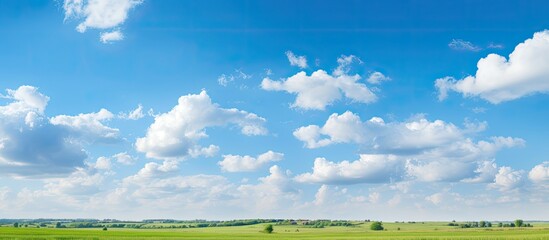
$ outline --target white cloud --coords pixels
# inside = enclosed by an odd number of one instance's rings
[[[122,153],[118,153],[112,156],[112,158],[116,159],[117,162],[122,164],[125,165],[131,165],[135,163],[137,159],[136,158],[131,156],[125,152],[120,152]]]
[[[230,124],[238,126],[244,135],[263,135],[267,134],[267,130],[263,126],[266,120],[252,113],[233,108],[229,109],[222,108],[212,102],[206,91],[202,91],[199,95],[188,95],[179,97],[178,103],[171,111],[156,116],[154,123],[149,126],[145,137],[136,139],[136,147],[138,151],[146,153],[147,157],[161,159],[176,159],[185,157],[198,148],[197,141],[208,136],[204,130],[209,127],[223,126]]]
[[[383,74],[384,73],[378,72],[372,72],[368,78],[367,77],[367,82],[371,83],[372,84],[381,84],[382,82],[391,80],[392,79],[388,77]]]
[[[40,93],[36,87],[24,85],[15,90],[7,89],[7,96],[2,97],[13,100],[14,101],[5,106],[0,106],[0,110],[3,115],[17,115],[22,113],[27,114],[30,112],[41,114],[43,113],[47,104],[50,98]]]
[[[502,191],[507,191],[515,189],[523,184],[524,179],[523,178],[524,172],[521,170],[513,170],[512,168],[508,167],[501,167],[495,177],[494,182],[491,186],[497,188]]]
[[[244,73],[241,69],[235,69],[233,74],[223,74],[219,76],[217,80],[219,85],[223,86],[227,86],[228,84],[237,80],[246,80],[252,78],[252,75]]]
[[[462,180],[463,182],[476,183],[482,183],[491,182],[494,178],[495,176],[498,172],[497,164],[493,161],[485,161],[481,163],[480,163],[478,167],[475,171],[478,175],[473,178],[466,179]]]
[[[283,171],[279,166],[275,165],[269,169],[270,175],[265,177],[259,178],[259,183],[255,185],[250,184],[240,185],[237,189],[240,194],[239,198],[253,206],[257,209],[261,209],[261,211],[266,211],[279,208],[280,206],[289,207],[294,204],[300,193],[295,187],[291,177],[291,172],[287,171]]]
[[[289,51],[288,51],[285,53],[289,61],[291,66],[297,66],[302,69],[306,68],[308,67],[307,62],[307,60],[305,56],[296,56],[293,52]]]
[[[127,19],[129,10],[142,3],[142,0],[65,0],[63,6],[65,13],[65,20],[70,19],[83,20],[76,28],[78,32],[85,32],[88,28],[92,28],[106,30],[111,30],[111,32],[101,33],[101,41],[105,43],[112,41],[121,40],[123,37],[122,33],[118,30],[112,30],[123,24]]]
[[[444,100],[448,95],[449,90],[461,93],[466,97],[477,96],[494,104],[512,100],[538,93],[549,93],[549,70],[545,63],[549,61],[549,30],[544,31],[535,33],[533,37],[519,44],[510,55],[508,59],[502,56],[495,54],[490,54],[486,57],[479,60],[477,64],[477,71],[475,76],[469,76],[459,80],[449,77],[440,78],[435,81],[435,85],[439,92],[439,100]]]
[[[443,200],[443,194],[441,193],[437,193],[430,195],[426,197],[425,196],[425,201],[426,200],[436,205],[440,204]]]
[[[432,182],[437,181],[451,182],[453,181],[476,182],[489,182],[494,173],[490,168],[493,167],[487,161],[493,159],[496,153],[501,149],[515,147],[524,145],[524,140],[519,138],[503,137],[493,137],[488,141],[478,141],[476,143],[469,139],[457,141],[449,145],[443,145],[433,149],[426,151],[407,160],[406,166],[408,175],[420,181]]]
[[[470,51],[477,52],[481,50],[482,50],[482,48],[473,44],[471,42],[460,39],[452,39],[452,41],[447,45],[451,48],[455,50],[466,51]]]
[[[103,122],[110,120],[115,116],[111,112],[105,109],[102,109],[95,113],[81,114],[74,116],[61,115],[51,118],[50,122],[55,125],[67,127],[74,134],[90,142],[111,142],[119,140],[119,130],[104,125]]]
[[[63,174],[71,173],[76,167],[83,166],[85,160],[87,156],[80,145],[71,140],[74,138],[66,129],[52,124],[47,119],[43,113],[50,98],[38,92],[37,88],[30,86],[22,86],[15,90],[7,90],[7,96],[2,96],[13,101],[0,107],[0,172],[7,175],[30,176],[41,176]]]
[[[305,143],[306,148],[316,148],[338,143],[357,143],[367,145],[376,150],[383,151],[413,151],[427,149],[451,142],[463,138],[464,133],[468,130],[460,129],[453,124],[438,120],[431,122],[421,116],[417,116],[418,119],[414,119],[404,122],[385,123],[383,119],[379,117],[374,117],[367,121],[363,122],[359,116],[349,111],[340,115],[336,113],[330,115],[324,126],[310,125],[296,129],[293,134],[296,138]]]
[[[357,82],[362,78],[358,74],[354,75],[348,75],[348,65],[350,60],[344,60],[350,58],[347,55],[337,60],[340,64],[333,74],[329,74],[323,70],[318,70],[314,72],[309,76],[303,71],[296,74],[284,80],[278,81],[274,81],[267,77],[263,79],[261,86],[264,90],[271,91],[284,91],[297,95],[292,107],[308,110],[323,110],[329,105],[333,104],[336,100],[340,100],[343,96],[348,99],[354,102],[367,103],[371,103],[377,101],[377,97],[365,84]]]
[[[345,161],[340,163],[333,163],[321,158],[316,160],[313,173],[301,175],[306,181],[327,183],[332,182],[338,182],[350,183],[363,181],[368,182],[381,179],[369,179],[370,175],[380,174],[385,177],[384,181],[399,179],[399,176],[406,175],[407,178],[430,182],[439,181],[490,182],[496,173],[495,166],[492,161],[495,155],[500,149],[525,145],[523,140],[518,138],[504,137],[493,137],[486,141],[474,141],[470,138],[486,128],[486,123],[472,123],[466,122],[464,128],[459,128],[453,124],[438,120],[431,122],[420,115],[403,122],[391,122],[387,123],[379,117],[374,117],[367,121],[362,121],[359,116],[351,112],[346,112],[340,115],[332,114],[323,126],[312,125],[299,128],[294,131],[294,136],[305,144],[309,148],[317,148],[336,143],[355,143],[361,145],[361,152],[366,153],[372,158],[383,158],[389,156],[393,159],[391,166],[387,169],[381,168],[366,167],[368,162],[363,159],[350,163]],[[347,171],[356,171],[355,175],[348,175]]]
[[[368,199],[370,203],[375,203],[373,204],[379,203],[380,199],[381,196],[379,192],[373,192],[369,194]]]
[[[503,44],[491,43],[486,47],[489,49],[502,49],[506,47]]]
[[[118,117],[122,119],[137,120],[142,118],[145,116],[143,112],[143,106],[140,104],[138,104],[137,108],[126,114],[127,113],[120,113],[119,112]]]
[[[107,32],[102,32],[100,35],[100,41],[103,43],[111,43],[115,41],[119,41],[124,39],[124,36],[120,30],[113,30],[115,31]]]
[[[545,183],[543,182],[549,183],[549,162],[544,162],[544,163],[537,165],[531,169],[531,170],[528,175],[529,179],[534,182],[539,183]]]
[[[396,156],[388,155],[377,155],[361,154],[360,159],[352,162],[344,161],[337,163],[328,161],[324,158],[319,158],[315,159],[312,173],[307,173],[296,176],[296,181],[301,182],[313,183],[334,184],[372,183],[389,182],[389,181],[400,180],[404,174],[404,167],[403,162],[399,160]]]
[[[254,171],[272,162],[276,162],[282,160],[284,156],[284,154],[271,151],[268,151],[259,155],[255,158],[247,155],[243,156],[237,155],[223,155],[223,160],[217,163],[223,171],[232,172],[245,172]]]
[[[329,188],[328,186],[323,184],[318,190],[316,194],[315,193],[315,197],[314,204],[317,205],[323,205],[328,197],[328,192]]]
[[[106,157],[99,157],[96,161],[95,165],[94,163],[94,168],[102,170],[111,170],[112,168],[112,166],[111,159]]]

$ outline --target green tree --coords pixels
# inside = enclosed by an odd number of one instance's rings
[[[479,227],[483,228],[486,227],[486,222],[484,221],[480,221],[479,223]]]
[[[373,222],[370,226],[370,229],[376,231],[382,230],[384,229],[382,225],[382,222],[377,221]]]
[[[272,224],[269,224],[265,226],[264,231],[266,233],[271,233],[275,230],[274,229]]]
[[[61,228],[61,223],[59,222],[56,223],[56,228]]]
[[[499,222],[501,223],[498,223],[498,227],[503,227],[503,223]]]
[[[103,227],[103,231],[107,231],[107,227],[105,227],[107,226]]]
[[[16,228],[20,227],[19,226],[19,223],[17,222],[16,222],[12,225]]]
[[[523,220],[519,219],[518,219],[513,222],[515,222],[515,226],[518,227],[522,227],[523,225]]]

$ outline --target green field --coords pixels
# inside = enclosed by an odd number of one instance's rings
[[[496,227],[488,228],[463,229],[449,226],[442,222],[427,222],[425,223],[384,223],[385,231],[373,231],[369,230],[370,223],[361,223],[351,227],[338,227],[312,228],[296,225],[274,225],[274,233],[268,234],[261,232],[266,224],[259,224],[246,226],[228,227],[189,228],[183,229],[142,229],[110,228],[106,231],[97,228],[79,229],[69,228],[65,229],[24,227],[20,228],[8,227],[0,227],[0,239],[541,239],[549,239],[549,223],[535,223],[533,228],[500,228]]]

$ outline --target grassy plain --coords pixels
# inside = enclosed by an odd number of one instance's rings
[[[369,230],[370,223],[362,223],[352,227],[336,227],[314,228],[292,225],[274,225],[274,233],[268,234],[260,232],[266,224],[259,224],[246,226],[173,229],[143,229],[109,228],[106,232],[99,228],[83,229],[29,228],[0,227],[0,239],[61,239],[65,240],[74,239],[202,239],[380,239],[384,240],[395,239],[403,239],[418,240],[422,239],[431,240],[439,239],[444,240],[514,239],[549,240],[549,223],[534,223],[534,228],[500,228],[496,227],[488,228],[463,229],[455,227],[447,226],[445,222],[428,222],[424,223],[384,223],[385,231],[373,231]]]

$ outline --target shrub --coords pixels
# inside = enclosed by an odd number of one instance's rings
[[[273,226],[272,224],[269,224],[265,226],[264,231],[265,233],[269,233],[269,234],[273,232],[274,231]]]
[[[382,230],[384,229],[381,222],[377,221],[373,222],[370,226],[370,229],[376,231]]]

